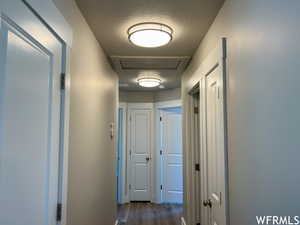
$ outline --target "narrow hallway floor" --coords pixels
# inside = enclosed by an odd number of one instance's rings
[[[181,225],[181,219],[183,211],[182,206],[178,205],[164,204],[142,203],[131,203],[129,204],[119,205],[118,210],[118,219],[120,225]]]

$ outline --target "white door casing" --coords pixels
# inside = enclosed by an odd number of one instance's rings
[[[181,204],[183,201],[183,181],[182,170],[183,172],[182,163],[182,122],[181,109],[179,112],[176,108],[172,109],[161,110],[162,119],[161,121],[162,131],[161,135],[162,145],[161,152],[162,150],[162,195],[164,203],[176,203]]]
[[[208,165],[207,169],[208,187],[208,204],[212,204],[210,212],[210,225],[226,225],[226,210],[224,202],[225,190],[225,162],[224,149],[225,151],[224,142],[224,123],[222,98],[222,94],[220,88],[222,81],[222,71],[220,71],[220,67],[216,67],[206,78],[206,99],[207,107],[206,105],[207,125],[207,155]]]
[[[194,170],[194,166],[189,166],[195,159],[192,151],[195,138],[200,138],[199,146],[200,148],[200,173],[201,177],[200,181],[201,201],[201,224],[208,225],[229,225],[228,204],[228,170],[227,159],[226,106],[226,39],[222,38],[211,52],[201,64],[187,84],[187,89],[188,93],[185,94],[184,129],[185,134],[184,139],[184,158],[185,160],[184,173],[187,177],[184,184],[185,188],[188,190],[185,194],[185,216],[188,223],[196,223],[195,219],[197,215],[193,210],[193,207],[198,200],[192,190],[194,186],[192,174]],[[199,133],[195,132],[194,122],[193,117],[194,113],[193,102],[194,96],[192,96],[197,85],[199,89]]]
[[[148,109],[131,109],[130,112],[130,162],[131,173],[130,176],[130,201],[151,201],[151,147],[152,133],[151,135],[152,127],[152,110]]]
[[[204,76],[200,80],[200,108],[201,157],[202,159],[201,176],[202,174],[201,183],[203,205],[201,215],[202,223],[212,225],[224,225],[229,224],[228,211],[228,199],[227,164],[226,123],[225,97],[226,95],[225,63],[226,59],[226,42],[223,38],[221,43],[208,57],[205,62]]]
[[[11,0],[1,0],[0,57],[0,166],[0,224],[11,225],[20,224],[43,225],[51,225],[56,224],[56,211],[58,200],[58,183],[60,124],[60,77],[62,70],[62,45],[34,13],[21,1]]]
[[[192,114],[194,136],[195,137],[191,138],[193,143],[193,148],[191,149],[193,156],[192,155],[193,161],[193,168],[194,166],[193,175],[193,193],[195,200],[194,208],[195,219],[194,223],[198,224],[199,222],[200,224],[201,216],[201,209],[202,205],[201,198],[201,180],[200,169],[201,161],[200,152],[201,154],[200,147],[200,132],[199,127],[200,129],[199,104],[199,91],[192,96],[193,97]]]

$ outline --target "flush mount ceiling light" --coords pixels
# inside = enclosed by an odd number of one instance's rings
[[[158,47],[168,44],[172,39],[173,30],[168,26],[160,23],[152,23],[148,22],[146,23],[141,23],[134,25],[129,28],[127,32],[129,41],[138,46],[143,47],[151,48]]]
[[[149,88],[154,87],[156,87],[160,85],[161,83],[161,79],[154,77],[141,77],[143,78],[138,78],[137,81],[140,86]]]

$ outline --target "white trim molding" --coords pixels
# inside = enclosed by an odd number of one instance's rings
[[[26,1],[38,14],[49,26],[68,46],[72,46],[73,36],[72,28],[71,27],[67,22],[55,5],[52,0],[26,0]]]

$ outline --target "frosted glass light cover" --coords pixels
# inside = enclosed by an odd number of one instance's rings
[[[161,84],[161,80],[156,78],[141,78],[138,80],[138,84],[143,87],[148,87],[148,88],[152,87],[156,87],[160,85]]]
[[[163,24],[155,23],[141,23],[143,24],[138,24],[133,26],[128,29],[128,37],[130,41],[131,42],[137,46],[151,48],[163,46],[169,43],[172,39],[172,34],[173,32],[171,28]]]

